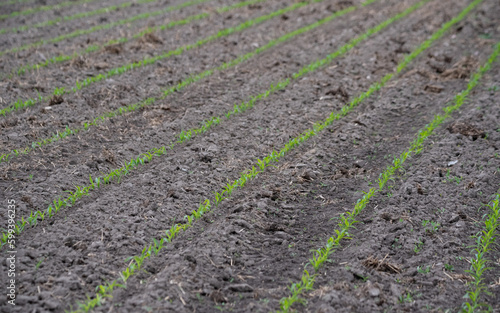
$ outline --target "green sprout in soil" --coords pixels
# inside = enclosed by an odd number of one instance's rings
[[[474,312],[480,311],[484,308],[488,311],[492,310],[491,306],[481,301],[482,294],[491,295],[487,285],[485,283],[483,274],[492,268],[487,266],[488,260],[486,257],[487,253],[491,250],[494,245],[500,223],[500,208],[499,204],[500,200],[500,194],[497,193],[494,200],[488,205],[490,211],[484,223],[484,228],[480,233],[475,236],[476,244],[473,252],[474,256],[471,260],[471,268],[465,272],[470,274],[474,280],[469,283],[469,290],[464,297],[469,300],[462,307],[463,312],[473,313]]]
[[[43,256],[37,263],[35,266],[35,270],[38,270],[42,263],[45,259]]]
[[[453,176],[452,177],[451,172],[448,168],[446,175],[446,179],[442,181],[445,182],[454,182],[458,185],[459,185],[462,179],[462,177]]]
[[[421,251],[424,245],[424,244],[421,239],[420,237],[417,243],[415,243],[413,251],[417,254]]]
[[[430,267],[429,265],[425,267],[418,266],[417,268],[417,272],[422,274],[426,274],[430,272]]]
[[[399,301],[401,304],[408,303],[412,303],[414,301],[412,296],[410,292],[408,292],[404,295],[400,295],[399,297]]]
[[[438,223],[434,221],[424,220],[423,222],[422,220],[422,225],[424,228],[426,232],[434,233],[438,230],[441,225]]]

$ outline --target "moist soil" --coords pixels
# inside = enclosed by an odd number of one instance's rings
[[[347,115],[291,152],[225,200],[143,264],[143,268],[94,312],[267,312],[277,310],[291,283],[298,282],[313,250],[322,247],[337,227],[339,215],[352,209],[357,200],[376,183],[379,175],[409,144],[420,130],[467,85],[470,75],[487,60],[500,36],[500,8],[495,1],[486,0],[414,61],[403,72]],[[274,150],[352,100],[396,67],[399,62],[471,1],[430,1],[417,11],[367,39],[329,65],[294,81],[285,89],[257,102],[250,111],[226,119],[219,125],[129,173],[119,181],[100,188],[46,220],[24,230],[17,238],[16,307],[0,302],[1,312],[65,312],[95,293],[96,286],[119,278],[132,256],[138,255],[154,238],[159,238],[175,223],[186,223],[185,216],[253,165]],[[428,139],[422,152],[409,158],[384,191],[376,195],[359,216],[359,222],[317,274],[314,289],[304,295],[307,305],[296,304],[293,309],[302,312],[457,312],[465,301],[474,235],[483,229],[487,205],[500,186],[500,140],[498,103],[500,70],[497,62],[471,93],[467,102]],[[18,219],[34,210],[45,210],[53,200],[88,183],[88,176],[97,177],[152,148],[170,144],[182,130],[190,129],[213,116],[223,116],[234,104],[248,100],[312,62],[323,58],[354,37],[417,2],[383,0],[345,15],[256,56],[238,66],[216,73],[146,108],[107,120],[97,127],[0,164],[0,197],[7,207],[7,199],[15,199]],[[193,74],[218,66],[289,32],[309,24],[358,1],[329,1],[314,3],[199,48],[113,78],[48,103],[0,117],[2,153],[25,146],[69,125],[73,127],[104,112],[153,96]],[[219,30],[288,6],[290,2],[274,0],[204,19],[120,46],[120,53],[103,52],[87,55],[82,66],[70,62],[2,81],[2,100],[33,96],[30,89],[11,88],[17,84],[44,84],[44,93],[104,70],[94,65],[105,63],[111,68],[192,43]],[[483,298],[495,311],[500,309],[498,276],[500,255],[496,246],[488,255],[490,269],[483,274],[489,294]],[[5,71],[36,60],[36,56],[1,56]],[[47,52],[71,51],[86,40],[75,38],[47,48]],[[2,248],[1,282],[7,282],[7,250]],[[102,43],[116,36],[117,30],[93,34]],[[183,17],[211,7],[206,4],[182,10]],[[109,22],[135,13],[124,9],[107,17]],[[121,32],[135,32],[144,24],[122,28]],[[235,3],[230,1],[213,1],[214,8]],[[92,21],[76,22],[71,27],[82,28]],[[54,35],[65,33],[65,28],[56,28]]]

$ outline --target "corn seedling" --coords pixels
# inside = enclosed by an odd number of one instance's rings
[[[425,267],[418,266],[417,268],[417,272],[422,274],[426,274],[430,272],[430,267],[429,265]]]
[[[388,166],[385,170],[379,177],[379,189],[372,188],[360,199],[359,199],[350,215],[346,216],[342,215],[338,225],[340,230],[335,230],[336,235],[329,238],[325,246],[317,250],[313,254],[313,258],[308,261],[315,269],[319,268],[333,250],[340,245],[340,240],[349,236],[347,232],[351,226],[355,221],[354,219],[366,206],[373,195],[378,192],[382,191],[388,181],[412,153],[417,154],[421,152],[423,148],[423,143],[433,132],[435,128],[442,124],[445,119],[449,117],[451,113],[458,109],[464,102],[467,96],[470,92],[478,83],[480,78],[490,69],[492,64],[497,58],[500,51],[500,43],[498,43],[489,59],[473,76],[466,89],[457,95],[453,104],[444,108],[445,115],[436,115],[432,121],[423,129],[419,131],[416,138],[411,144],[409,149],[401,154],[393,160],[392,165]],[[453,25],[464,18],[474,7],[478,5],[482,1],[478,0],[472,3],[457,16],[450,21],[444,24],[441,29],[435,33],[408,56],[397,66],[397,73],[401,72],[410,62],[429,47],[431,43],[439,38]],[[293,293],[291,295],[280,300],[280,312],[289,312],[292,306],[301,295]],[[391,78],[394,74],[388,74],[382,79],[381,83],[378,83],[374,86],[381,86],[377,90]],[[310,278],[309,283],[314,284],[314,278]],[[307,277],[315,277],[308,274]],[[360,99],[366,98],[366,95]]]
[[[424,220],[423,222],[422,220],[422,225],[424,228],[426,232],[434,233],[438,230],[441,225],[438,223],[434,221]]]
[[[421,251],[424,245],[424,244],[421,239],[420,237],[417,243],[416,241],[415,245],[414,243],[414,247],[413,251],[417,254]]]
[[[91,126],[95,126],[112,117],[119,116],[153,104],[182,89],[218,71],[222,71],[236,66],[250,59],[279,44],[287,41],[299,35],[307,32],[336,18],[354,10],[356,7],[349,7],[314,23],[291,32],[277,39],[272,40],[265,45],[235,59],[223,64],[216,68],[207,70],[198,74],[192,76],[182,81],[175,86],[163,91],[163,95],[158,98],[152,97],[144,100],[138,103],[132,104],[104,114],[95,118],[91,121],[83,122],[83,127],[72,129],[67,126],[65,130],[55,134],[37,142],[33,142],[30,146],[10,152],[0,156],[0,162],[7,162],[13,157],[21,154],[25,155],[37,148],[53,143],[72,135],[75,135],[84,130],[88,130]],[[181,132],[178,136],[178,143],[190,140],[192,136],[207,132],[211,127],[220,124],[221,120],[220,117],[213,117],[208,120],[203,122],[200,127]],[[271,89],[255,97],[250,101],[239,105],[235,104],[229,115],[227,113],[225,117],[243,113],[254,105],[257,100],[268,96],[279,89],[277,86],[271,86]],[[171,149],[175,144],[171,144]]]
[[[43,256],[37,263],[35,266],[35,270],[38,270],[42,263],[45,259]]]
[[[489,294],[488,288],[484,281],[483,274],[490,269],[487,265],[488,260],[485,255],[491,250],[491,246],[494,245],[500,223],[500,208],[499,204],[500,200],[500,194],[497,193],[494,200],[487,207],[491,210],[484,223],[484,228],[480,233],[475,236],[476,240],[476,244],[473,252],[474,256],[471,260],[471,267],[466,272],[472,276],[474,280],[469,285],[470,291],[469,289],[464,297],[469,300],[463,305],[462,310],[464,312],[473,313],[486,307],[490,312],[492,308],[487,304],[481,302],[481,294]]]
[[[282,9],[280,9],[269,14],[258,17],[244,22],[235,27],[231,27],[221,30],[216,33],[198,41],[196,43],[185,45],[173,50],[168,51],[153,57],[147,57],[139,61],[127,64],[110,70],[104,74],[99,74],[87,78],[81,82],[77,80],[73,87],[69,88],[64,87],[56,88],[51,95],[43,98],[43,101],[46,101],[54,95],[63,95],[70,92],[74,93],[90,85],[125,73],[138,68],[152,64],[160,60],[171,57],[202,46],[223,37],[228,36],[233,33],[240,32],[278,16],[282,15],[295,10],[308,4],[307,2],[300,2]],[[36,97],[24,101],[18,100],[13,104],[1,110],[0,115],[5,115],[19,109],[29,107],[34,105],[39,101]],[[163,10],[168,10],[172,11],[173,9],[209,0],[194,0],[174,7],[169,7]],[[64,35],[51,40],[50,42],[55,40],[60,41],[63,37],[69,35]]]
[[[408,292],[404,295],[400,295],[399,297],[399,301],[401,304],[408,303],[412,303],[414,301],[412,296],[410,292]]]

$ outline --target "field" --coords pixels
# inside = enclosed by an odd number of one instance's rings
[[[500,312],[500,252],[499,248],[500,182],[500,7],[498,0],[108,0],[1,0],[0,5],[0,160],[1,246],[0,275],[3,291],[0,312]]]

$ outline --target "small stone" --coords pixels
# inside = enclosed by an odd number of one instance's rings
[[[464,221],[460,221],[456,223],[455,226],[455,227],[460,228],[465,227],[465,223]]]
[[[460,218],[459,215],[453,214],[451,218],[448,222],[448,223],[452,224],[450,223],[454,223],[458,221],[459,221]]]
[[[49,299],[45,301],[44,306],[46,308],[49,310],[56,310],[59,306],[59,302],[55,300],[51,299]]]
[[[33,303],[37,301],[36,297],[23,295],[18,295],[17,297],[16,295],[16,299],[15,303],[18,305],[25,305],[28,303]]]
[[[252,292],[254,288],[247,284],[234,284],[229,286],[228,285],[227,289],[234,292]]]
[[[390,285],[390,289],[392,293],[395,298],[399,298],[402,294],[401,288],[397,285],[392,283]]]
[[[368,291],[370,295],[370,296],[374,297],[378,297],[380,294],[380,290],[377,288],[370,288]]]
[[[278,238],[280,238],[285,240],[291,237],[292,236],[287,233],[282,231],[277,231],[273,234]]]
[[[251,229],[253,229],[253,225],[252,225],[246,221],[241,219],[238,219],[234,221],[234,225],[235,224],[244,228]]]

